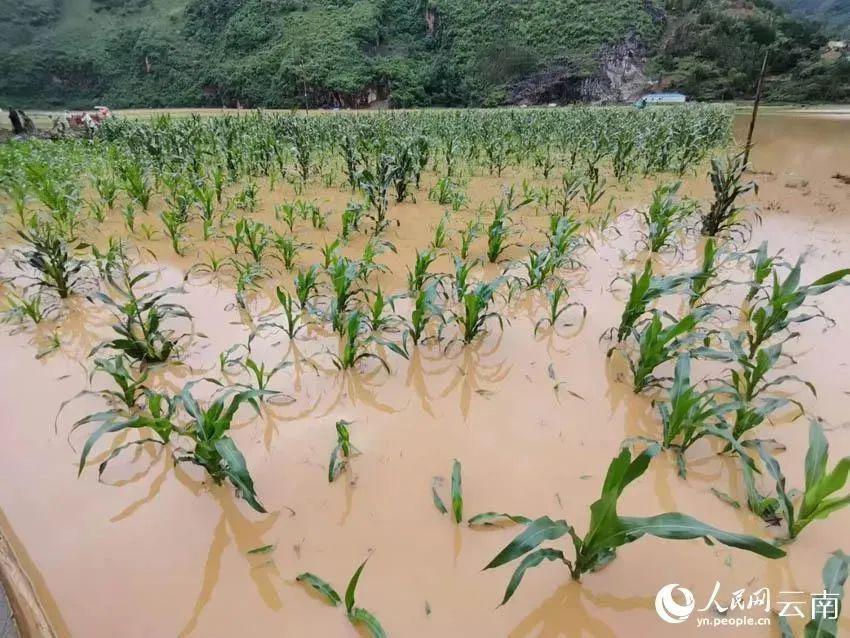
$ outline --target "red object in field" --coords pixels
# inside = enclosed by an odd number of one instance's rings
[[[93,111],[77,111],[67,113],[68,124],[72,127],[81,127],[86,126],[86,119],[88,118],[96,128],[112,115],[109,108],[104,106],[95,106]]]

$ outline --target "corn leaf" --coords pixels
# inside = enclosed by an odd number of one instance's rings
[[[506,604],[512,596],[524,577],[526,571],[530,568],[538,566],[545,560],[555,561],[559,560],[564,563],[568,563],[562,551],[550,548],[542,548],[527,554],[517,567],[509,582],[500,606]]]
[[[837,549],[827,561],[823,569],[824,592],[838,597],[837,603],[838,607],[837,617],[840,617],[841,605],[844,592],[844,585],[848,576],[848,567],[850,563],[850,558],[841,551]],[[825,618],[823,614],[813,619],[805,625],[804,634],[805,638],[836,638],[838,629],[838,619]]]
[[[356,589],[361,573],[369,558],[367,557],[356,570],[349,582],[345,594],[345,605],[347,611],[350,615],[354,606]]]
[[[461,464],[455,459],[453,466],[451,482],[451,496],[454,519],[456,523],[461,523],[463,519],[463,502],[462,489]]]
[[[338,606],[341,600],[339,595],[329,583],[309,572],[304,572],[296,577],[296,581],[307,584],[325,597],[328,602],[334,606]]]
[[[385,638],[386,634],[376,617],[366,610],[362,608],[354,608],[352,612],[349,615],[351,622],[355,624],[362,624],[366,627],[373,638]]]
[[[484,569],[494,568],[512,561],[528,553],[546,540],[554,540],[562,537],[570,532],[571,528],[565,520],[552,521],[547,515],[535,520],[488,563]]]

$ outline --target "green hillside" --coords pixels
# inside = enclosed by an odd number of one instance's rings
[[[797,15],[804,16],[822,22],[828,30],[841,37],[850,37],[850,1],[846,0],[779,0],[778,4],[787,10]]]
[[[768,96],[776,99],[836,101],[850,99],[850,61],[820,58],[827,37],[817,26],[786,15],[764,0],[364,0],[0,0],[0,15],[10,17],[0,25],[0,99],[24,106],[87,106],[100,101],[115,107],[231,105],[258,106],[363,106],[382,99],[392,106],[483,105],[524,102],[626,99],[656,79],[666,88],[679,88],[700,99],[726,99],[750,95],[763,50],[771,50]]]

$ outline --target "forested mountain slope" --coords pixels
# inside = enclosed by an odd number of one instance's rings
[[[768,97],[773,99],[834,101],[850,99],[850,63],[846,56],[823,56],[827,35],[816,25],[788,15],[765,0],[0,0],[0,98],[20,106],[87,106],[100,101],[115,107],[144,106],[364,106],[375,101],[393,106],[466,105],[584,101],[626,101],[652,88],[679,89],[700,99],[729,99],[751,95],[764,49],[770,50]]]

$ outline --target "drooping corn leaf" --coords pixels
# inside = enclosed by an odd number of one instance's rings
[[[529,552],[546,540],[555,540],[562,537],[570,532],[571,528],[565,520],[552,521],[547,515],[533,521],[512,541],[498,554],[487,565],[484,569],[494,568],[512,561]]]
[[[325,597],[328,602],[334,606],[338,606],[341,602],[340,596],[329,583],[309,572],[304,572],[296,577],[296,581],[307,584]]]
[[[500,606],[505,605],[512,596],[524,577],[526,571],[530,568],[540,565],[544,560],[548,560],[552,561],[559,560],[564,563],[568,563],[562,551],[550,548],[541,548],[527,554],[517,567],[509,582]]]
[[[750,535],[732,533],[721,530],[681,513],[672,512],[649,517],[619,517],[623,530],[620,534],[610,538],[611,542],[622,538],[627,543],[647,534],[666,539],[680,540],[701,538],[715,541],[728,546],[749,551],[770,558],[780,558],[785,556],[785,551],[768,542]]]
[[[521,524],[526,525],[530,524],[533,520],[524,516],[493,512],[483,512],[472,517],[466,522],[470,527],[479,526],[494,526],[507,523]]]
[[[362,624],[366,627],[373,638],[386,638],[386,634],[376,617],[366,610],[362,608],[354,608],[352,612],[349,615],[351,622],[355,624]]]
[[[442,500],[438,492],[437,488],[441,481],[440,477],[434,477],[432,484],[432,499],[435,506],[441,514],[445,514],[449,511],[446,506]]]
[[[252,478],[248,471],[244,457],[231,438],[226,436],[216,441],[215,447],[225,463],[224,471],[230,481],[237,489],[241,497],[248,502],[251,507],[262,514],[267,512],[257,499]]]

